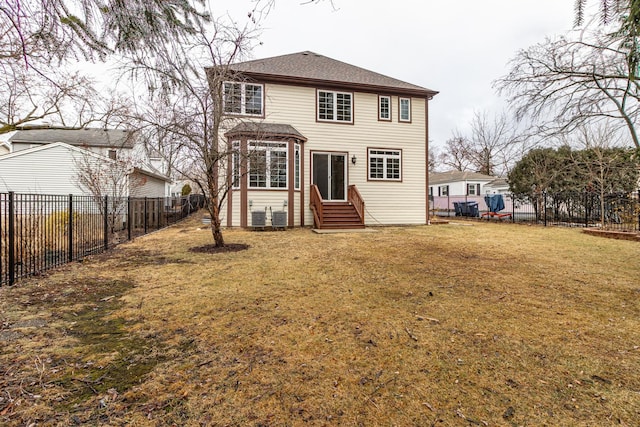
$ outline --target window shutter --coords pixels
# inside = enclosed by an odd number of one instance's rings
[[[477,186],[476,189],[477,187],[476,195],[480,196],[478,195],[482,194],[480,192],[480,185],[479,183],[475,185]]]

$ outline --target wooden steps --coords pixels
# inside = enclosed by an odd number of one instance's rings
[[[325,229],[350,229],[365,228],[364,224],[361,220],[355,207],[351,204],[347,202],[323,202],[323,216],[322,223],[316,228]]]

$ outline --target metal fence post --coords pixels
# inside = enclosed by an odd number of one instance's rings
[[[147,198],[145,195],[144,200],[144,208],[143,210],[144,214],[144,218],[143,222],[144,226],[144,234],[146,235],[148,231],[148,221],[147,217],[148,215],[147,202]]]
[[[584,224],[585,228],[588,228],[589,224],[589,216],[588,205],[589,201],[588,200],[589,194],[586,190],[584,193],[584,204],[585,220]]]
[[[15,281],[15,233],[14,210],[14,192],[9,191],[8,196],[8,213],[9,217],[8,230],[8,260],[9,286],[13,285]]]
[[[108,199],[108,195],[105,195],[104,198],[104,213],[105,211],[103,228],[104,234],[104,251],[108,250]]]
[[[73,255],[74,251],[73,244],[74,243],[73,238],[73,232],[74,234],[73,225],[73,195],[69,193],[68,204],[68,228],[67,226],[68,234],[68,260],[69,262],[73,260]]]
[[[132,222],[131,205],[131,196],[128,196],[127,201],[127,240],[131,240],[132,236],[132,227],[131,220]]]

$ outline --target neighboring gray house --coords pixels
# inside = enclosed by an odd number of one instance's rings
[[[132,158],[134,164],[143,165],[135,168],[129,178],[129,196],[165,197],[171,180],[151,168],[148,161],[144,156],[144,150],[137,149],[130,132],[119,130],[87,129],[36,128],[16,131],[9,139],[11,152],[0,156],[0,192],[12,191],[22,193],[57,194],[88,194],[88,189],[82,187],[78,182],[78,159],[89,159],[93,162],[103,164],[119,159]]]

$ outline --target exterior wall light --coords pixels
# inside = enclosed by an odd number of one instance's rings
[[[354,154],[351,159],[352,164],[355,165],[357,160],[356,156]]]

